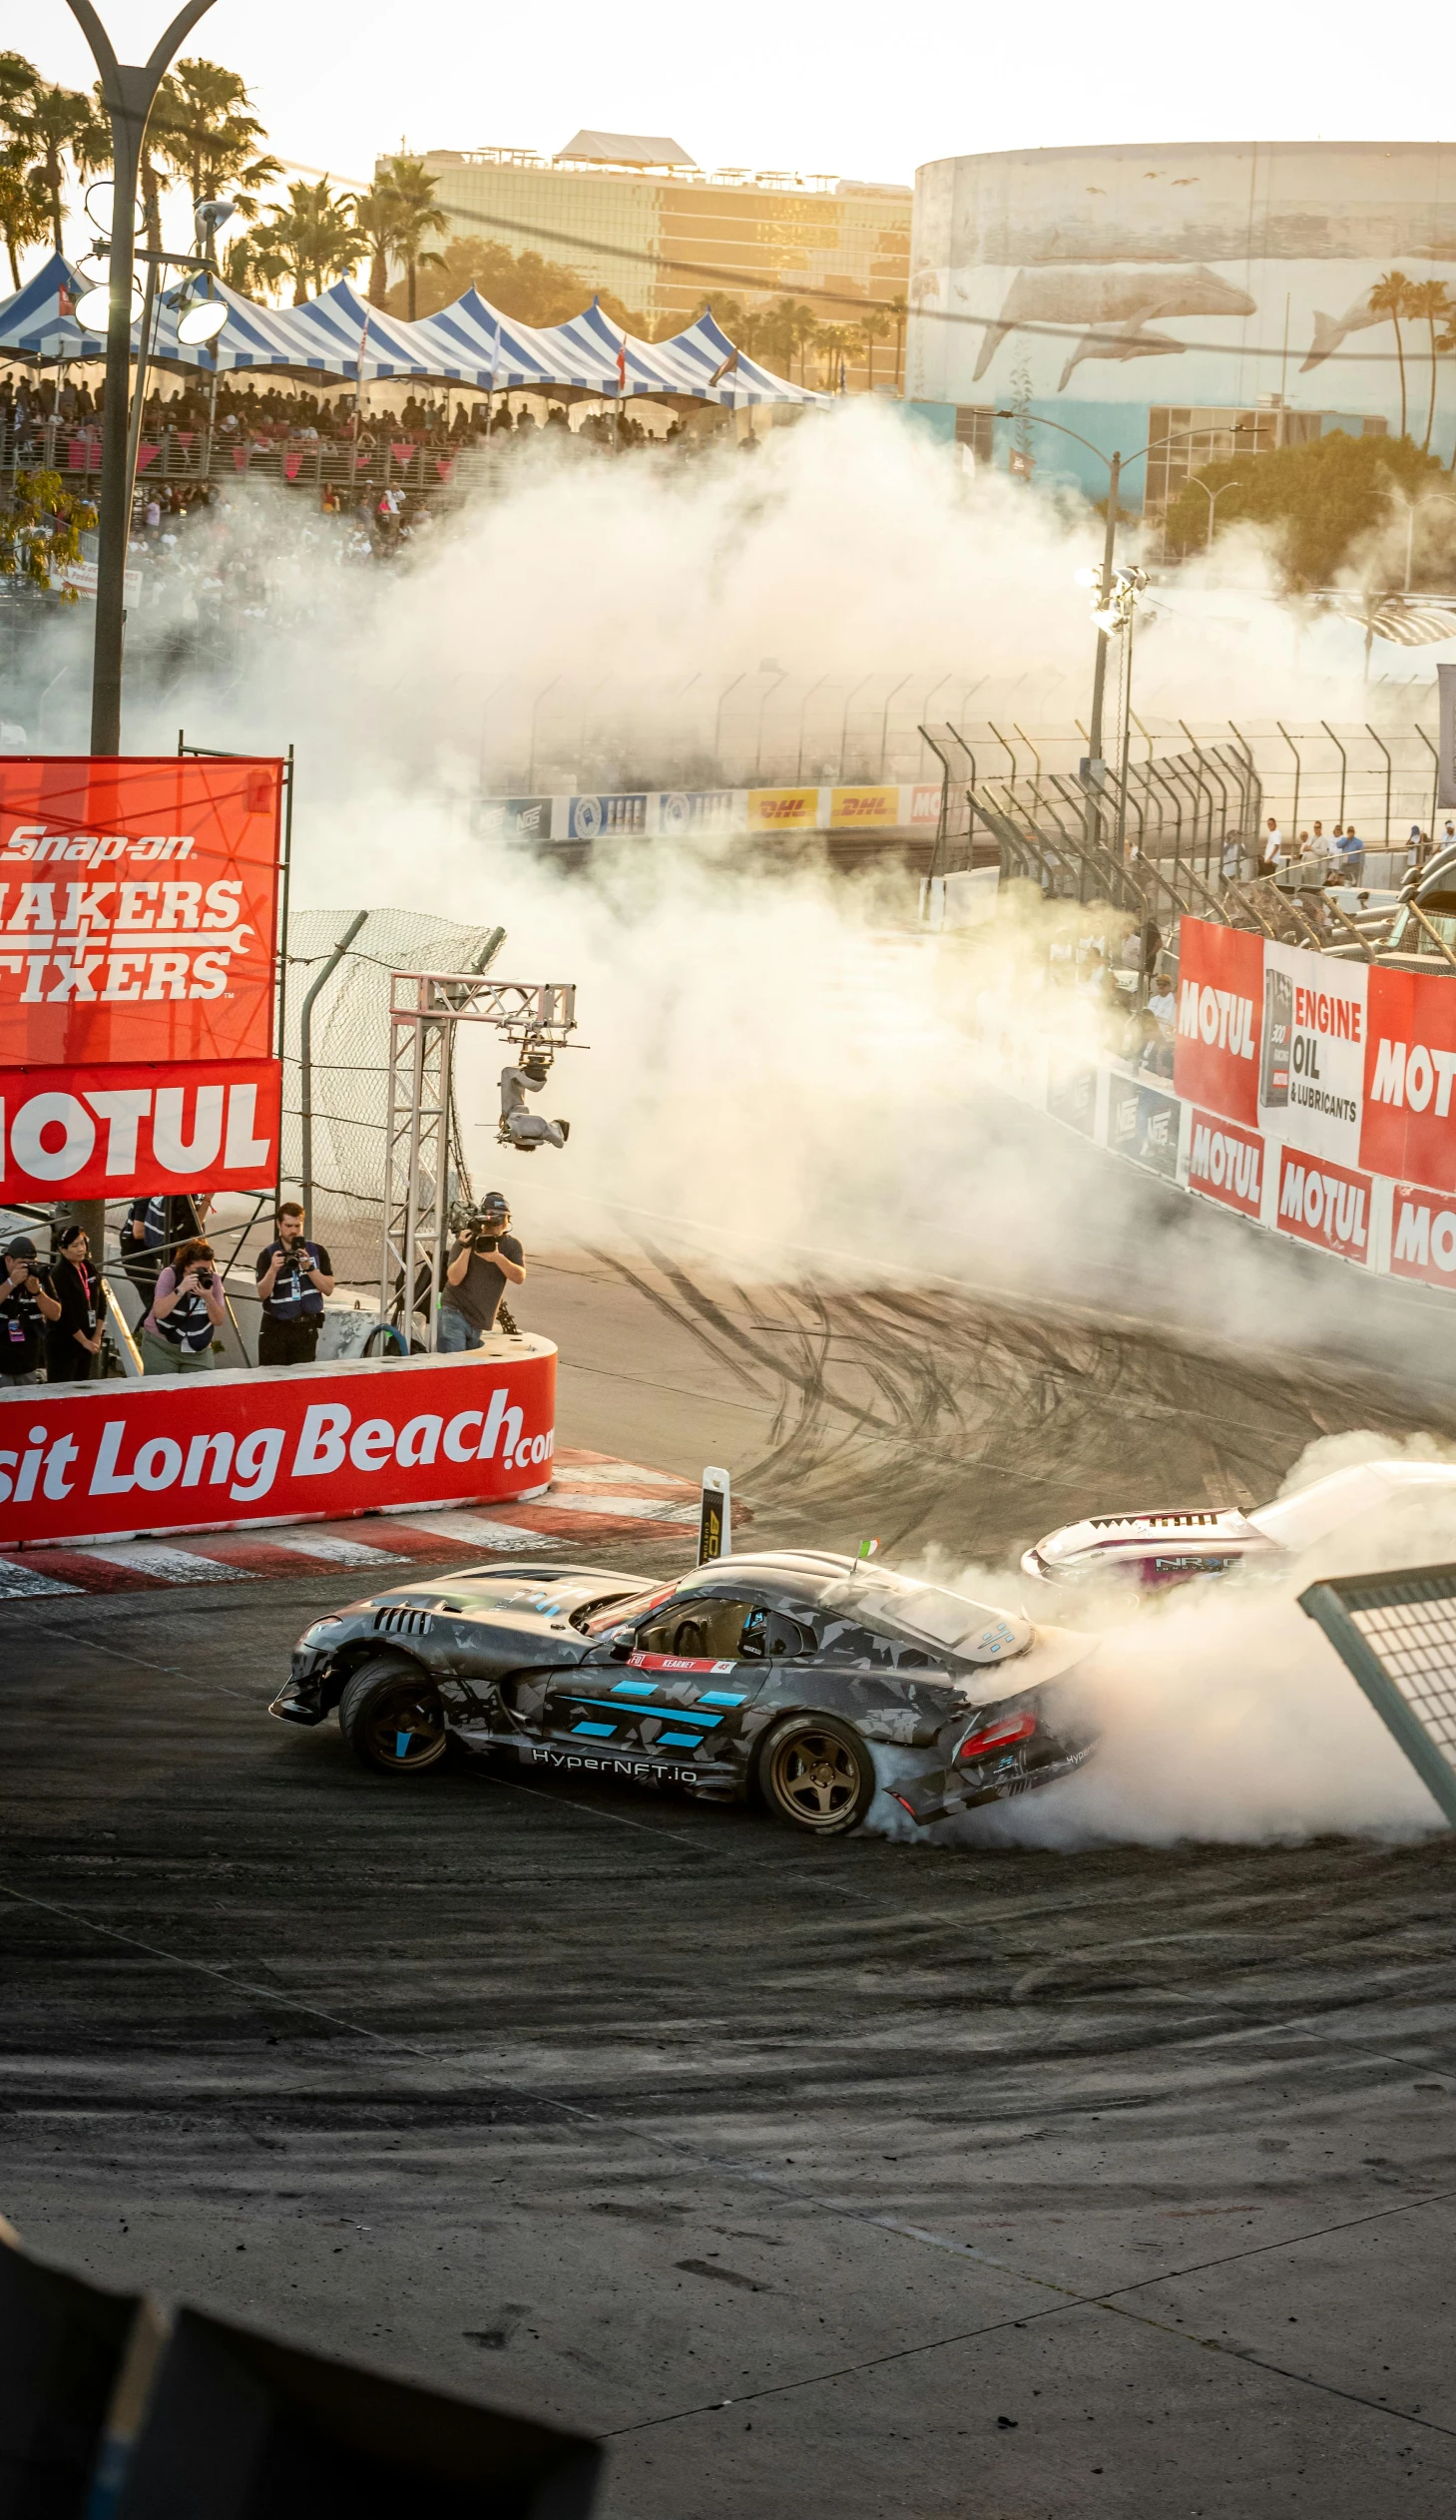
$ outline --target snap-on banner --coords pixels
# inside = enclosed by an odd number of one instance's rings
[[[174,1376],[90,1385],[41,1385],[0,1393],[0,1545],[121,1537],[503,1500],[545,1488],[551,1477],[557,1351],[549,1340],[529,1339],[507,1359],[451,1356]]]
[[[282,763],[272,758],[219,759],[85,756],[0,757],[0,1066],[265,1058],[272,1048],[273,975]]]
[[[1175,1055],[1175,1085],[1180,1097],[1252,1129],[1258,1126],[1258,1090],[1263,994],[1263,940],[1257,935],[1186,917],[1180,923],[1179,993]]]
[[[192,1065],[124,1065],[0,1070],[0,1193],[7,1201],[113,1200],[139,1193],[267,1189],[277,1182],[281,1066],[267,1059]]]

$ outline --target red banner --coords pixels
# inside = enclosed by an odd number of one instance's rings
[[[1264,1159],[1264,1141],[1260,1136],[1199,1109],[1194,1112],[1188,1187],[1255,1220],[1260,1214]]]
[[[281,1066],[273,1059],[159,1066],[124,1065],[0,1070],[0,1193],[7,1201],[113,1200],[145,1193],[266,1189],[277,1182]]]
[[[1263,989],[1263,941],[1260,936],[1186,917],[1180,922],[1179,1002],[1174,1081],[1179,1096],[1251,1128],[1258,1127],[1259,1053]]]
[[[273,967],[281,771],[278,760],[35,756],[0,759],[0,1067],[266,1058],[272,1048]]]
[[[1369,1177],[1291,1147],[1280,1148],[1280,1162],[1277,1229],[1363,1265],[1370,1263],[1371,1183]]]
[[[1456,1205],[1418,1184],[1399,1182],[1394,1186],[1390,1268],[1393,1274],[1448,1288],[1456,1288]]]
[[[1456,1189],[1456,1113],[1452,1109],[1453,1082],[1456,1078],[1456,979],[1373,967],[1369,972],[1361,1161],[1369,1170],[1447,1190]]]
[[[531,1341],[528,1352],[504,1360],[456,1356],[176,1376],[103,1384],[38,1386],[0,1393],[0,1545],[134,1535],[511,1498],[547,1485],[554,1442],[556,1349],[545,1341]]]

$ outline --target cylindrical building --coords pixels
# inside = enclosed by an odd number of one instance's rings
[[[1073,441],[1033,422],[1055,418],[1110,454],[1169,439],[1168,452],[1126,476],[1127,497],[1158,510],[1190,471],[1216,457],[1293,443],[1340,426],[1353,434],[1400,432],[1448,457],[1456,431],[1456,366],[1441,349],[1444,286],[1456,322],[1456,148],[1438,144],[1255,143],[1050,149],[943,160],[917,171],[913,220],[906,395],[955,414],[954,433],[980,455],[1007,461],[1018,436],[1042,475],[1069,473],[1102,496],[1107,470]],[[1021,425],[994,417],[1015,408]]]

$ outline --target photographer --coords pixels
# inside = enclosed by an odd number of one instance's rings
[[[161,1269],[152,1308],[141,1323],[140,1344],[146,1373],[178,1373],[212,1368],[214,1335],[227,1316],[223,1290],[211,1244],[198,1238],[182,1246],[172,1264]]]
[[[506,1284],[523,1285],[526,1273],[521,1243],[509,1233],[510,1210],[502,1193],[488,1193],[449,1255],[438,1319],[438,1347],[441,1352],[462,1352],[479,1346],[494,1325]]]
[[[56,1257],[50,1272],[50,1291],[58,1304],[60,1319],[46,1333],[47,1380],[52,1383],[93,1378],[103,1344],[107,1297],[99,1272],[92,1262],[88,1234],[73,1223],[57,1230],[55,1240]]]
[[[257,1357],[258,1366],[286,1366],[314,1361],[326,1296],[332,1292],[334,1283],[329,1253],[321,1246],[304,1240],[304,1211],[298,1202],[282,1203],[276,1217],[277,1238],[258,1255],[256,1262],[257,1292],[262,1306]]]
[[[4,1275],[0,1279],[0,1388],[43,1382],[43,1349],[47,1326],[60,1320],[62,1308],[35,1270],[36,1247],[28,1237],[18,1236],[7,1245],[4,1256]]]

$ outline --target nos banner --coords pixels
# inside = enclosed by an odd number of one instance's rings
[[[0,1193],[6,1201],[111,1200],[143,1193],[267,1189],[278,1180],[280,1063],[266,1059],[192,1066],[117,1065],[0,1071]]]
[[[267,1059],[271,1049],[281,763],[276,760],[35,756],[0,759],[0,1067]]]
[[[532,1340],[527,1353],[505,1360],[445,1357],[160,1377],[131,1383],[41,1386],[0,1393],[0,1545],[175,1531],[264,1520],[330,1518],[377,1510],[517,1497],[548,1484],[553,1450],[556,1350],[547,1340]]]

